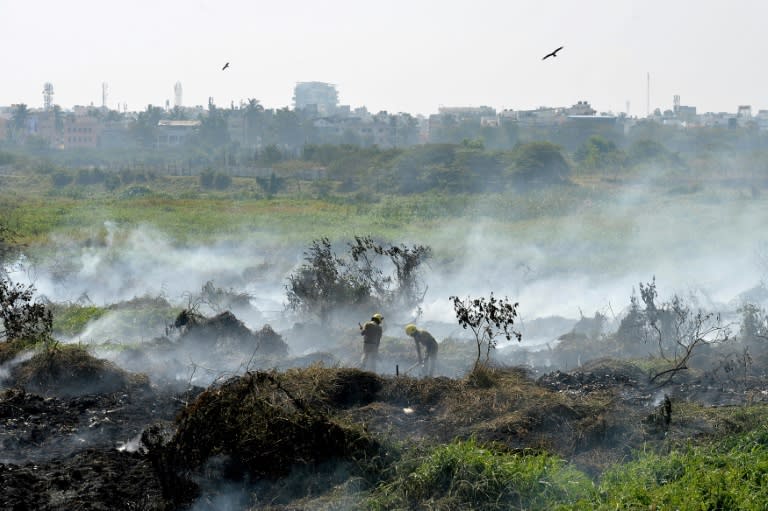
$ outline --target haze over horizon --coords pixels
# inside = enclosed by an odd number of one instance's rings
[[[33,108],[43,106],[43,83],[54,84],[54,102],[65,107],[102,103],[102,83],[109,84],[108,108],[124,104],[132,111],[173,101],[173,85],[182,82],[184,106],[205,105],[211,96],[220,107],[255,97],[268,108],[291,106],[294,83],[301,81],[322,81],[337,84],[341,104],[393,112],[431,114],[441,106],[487,106],[517,109],[568,105],[587,99],[599,111],[628,112],[633,116],[646,115],[647,73],[651,76],[650,108],[671,109],[673,95],[679,94],[684,105],[696,106],[700,112],[736,111],[738,105],[751,105],[754,111],[768,107],[764,92],[768,83],[768,70],[760,67],[764,20],[768,18],[768,4],[751,0],[706,5],[688,0],[675,2],[591,0],[577,3],[558,0],[512,3],[484,0],[474,3],[428,0],[416,3],[396,0],[385,5],[339,0],[320,3],[303,0],[267,5],[233,0],[149,2],[145,0],[120,5],[81,0],[59,3],[0,0],[0,42],[6,50],[0,53],[0,105],[24,103]],[[555,59],[540,59],[561,44],[564,48]]]

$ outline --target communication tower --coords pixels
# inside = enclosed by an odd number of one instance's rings
[[[54,92],[53,86],[51,82],[45,82],[43,91],[44,101],[44,111],[50,111],[52,106],[52,99]]]
[[[647,95],[646,99],[647,113],[647,117],[650,117],[650,74],[648,71],[647,76]]]
[[[183,106],[182,105],[182,86],[180,81],[177,81],[174,87],[174,95],[175,99],[174,102],[174,106],[179,107]]]
[[[106,109],[107,107],[108,91],[108,85],[105,81],[102,84],[102,108]]]

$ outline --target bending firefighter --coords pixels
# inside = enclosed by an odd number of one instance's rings
[[[438,343],[428,331],[422,329],[418,329],[414,324],[408,324],[405,328],[405,333],[413,338],[415,342],[418,356],[419,364],[423,367],[425,375],[432,376],[434,372],[438,348]],[[422,359],[422,347],[424,348],[425,354]]]
[[[376,371],[376,367],[379,345],[381,340],[383,329],[381,325],[383,318],[381,314],[377,313],[372,316],[371,320],[360,326],[361,334],[363,337],[363,354],[361,362],[362,369],[366,370]]]

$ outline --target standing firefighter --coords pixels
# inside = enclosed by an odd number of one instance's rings
[[[405,333],[413,338],[415,342],[417,351],[419,364],[423,366],[425,375],[432,376],[434,372],[438,348],[438,343],[428,331],[422,329],[418,329],[414,324],[408,324],[405,328]],[[426,355],[422,358],[421,348],[423,347]]]
[[[383,330],[381,324],[383,318],[381,314],[377,313],[372,316],[371,320],[360,326],[361,334],[363,337],[363,354],[361,364],[362,368],[375,372],[379,346]]]

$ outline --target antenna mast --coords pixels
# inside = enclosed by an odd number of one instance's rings
[[[650,115],[650,74],[648,71],[647,76],[647,96],[646,101],[647,105],[647,117],[651,116]]]
[[[51,82],[45,82],[43,91],[44,99],[44,111],[50,111],[52,106],[52,98],[54,93],[53,86]]]

